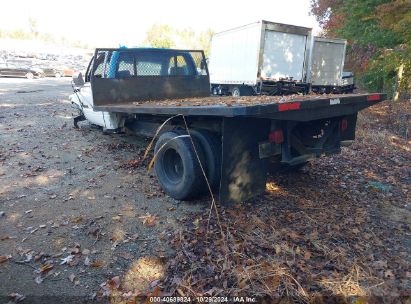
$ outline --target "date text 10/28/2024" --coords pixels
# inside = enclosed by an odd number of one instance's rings
[[[193,297],[170,297],[164,296],[166,297],[150,297],[149,300],[150,303],[188,303],[192,302],[199,303],[256,303],[258,300],[254,297],[244,297],[240,296],[226,297],[222,296],[216,297],[211,296],[209,297],[205,296]]]

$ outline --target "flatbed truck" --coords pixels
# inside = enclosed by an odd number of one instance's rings
[[[82,76],[75,79],[75,93],[70,98],[79,113],[74,122],[86,119],[101,126],[107,131],[117,131],[126,129],[136,134],[153,137],[157,134],[158,139],[155,145],[155,171],[160,184],[165,192],[175,199],[184,200],[206,194],[208,189],[206,179],[222,204],[227,204],[244,201],[263,192],[266,187],[267,174],[272,164],[294,168],[306,164],[310,159],[340,152],[342,146],[349,145],[355,138],[357,115],[359,111],[384,100],[386,95],[378,93],[369,94],[265,96],[233,97],[210,97],[210,83],[206,60],[202,51],[162,49],[121,49],[97,49],[83,80]]]

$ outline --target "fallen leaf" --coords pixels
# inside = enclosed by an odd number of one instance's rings
[[[80,249],[77,247],[73,248],[71,248],[70,251],[71,254],[76,254],[80,253]]]
[[[129,260],[133,259],[134,257],[131,253],[125,252],[120,252],[122,253],[118,253],[118,256],[124,259]]]
[[[97,267],[102,267],[104,265],[104,261],[100,260],[96,260],[92,262],[91,262],[90,266],[92,267],[99,268]]]
[[[38,261],[43,257],[44,253],[41,252],[41,253],[35,256],[34,257],[34,261]]]
[[[113,215],[112,220],[117,221],[121,221],[121,216],[120,216],[116,215],[118,216],[114,216]]]
[[[146,227],[151,227],[155,225],[156,217],[152,215],[148,214],[147,215],[139,217],[141,219],[143,219],[143,225],[148,226]]]
[[[49,271],[54,268],[54,265],[52,264],[44,264],[40,269],[40,273],[45,273]]]
[[[304,254],[304,258],[305,260],[309,260],[311,257],[311,252],[307,251],[305,251]]]
[[[71,219],[72,224],[73,223],[78,223],[76,224],[83,222],[84,220],[85,219],[81,216],[77,216],[79,217],[75,217]]]
[[[113,290],[114,289],[118,289],[120,286],[120,280],[119,276],[116,276],[107,281],[108,286]]]
[[[70,274],[68,278],[69,278],[70,282],[74,282],[74,279],[77,277],[73,274]]]
[[[14,301],[16,303],[23,301],[25,298],[25,296],[18,293],[12,293],[7,296]]]
[[[12,256],[10,255],[2,255],[4,256],[0,256],[0,263],[3,263],[9,260],[9,258],[10,260]]]
[[[2,241],[12,239],[17,239],[17,237],[13,236],[2,236],[4,237],[0,237],[0,241]]]
[[[281,252],[281,246],[278,244],[276,244],[275,247],[275,252],[278,256]]]
[[[355,234],[359,234],[360,233],[359,229],[355,228],[354,227],[351,231]]]

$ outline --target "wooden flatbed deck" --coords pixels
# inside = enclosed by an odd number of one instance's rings
[[[327,95],[317,95],[312,94],[308,95],[272,96],[226,97],[214,97],[162,100],[141,101],[94,106],[95,110],[121,113],[163,115],[178,115],[176,114],[199,116],[210,116],[233,117],[239,116],[248,117],[256,117],[278,119],[289,119],[304,120],[315,119],[352,114],[370,105],[370,102],[379,102],[386,98],[385,94],[357,94]]]

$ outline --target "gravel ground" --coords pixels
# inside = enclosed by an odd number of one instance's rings
[[[0,85],[0,303],[26,296],[22,303],[46,303],[45,296],[52,297],[49,303],[68,302],[78,303],[119,293],[136,295],[142,290],[158,293],[157,285],[168,290],[169,294],[201,294],[214,295],[222,286],[233,291],[246,283],[249,293],[257,292],[258,282],[242,278],[240,283],[233,282],[232,272],[221,282],[227,269],[223,269],[220,275],[201,272],[202,266],[192,270],[197,260],[204,264],[208,259],[201,256],[203,248],[207,256],[216,255],[207,269],[218,269],[219,253],[217,230],[215,241],[203,236],[207,231],[209,199],[192,202],[178,202],[164,195],[152,174],[148,173],[146,167],[137,165],[148,143],[147,139],[129,135],[106,135],[84,121],[78,131],[72,127],[72,110],[67,96],[71,93],[70,79],[42,79],[34,80],[1,78]],[[410,146],[389,128],[394,124],[381,118],[378,124],[379,111],[360,116],[358,139],[353,147],[344,149],[342,155],[314,161],[300,174],[287,174],[270,177],[266,195],[236,207],[233,212],[221,209],[224,229],[233,229],[232,225],[242,233],[235,244],[253,242],[247,232],[259,232],[259,238],[249,245],[257,252],[244,253],[248,266],[260,263],[257,257],[277,257],[280,264],[283,252],[289,256],[291,248],[299,248],[293,261],[301,255],[307,266],[296,269],[288,262],[277,269],[288,268],[297,280],[301,279],[305,290],[323,290],[310,288],[306,275],[319,271],[318,278],[332,278],[336,270],[329,271],[330,259],[328,249],[346,253],[350,257],[339,261],[350,268],[359,256],[375,254],[367,266],[381,271],[373,276],[380,279],[375,283],[393,292],[392,297],[405,294],[410,287],[409,259],[410,255],[410,175],[409,170]],[[300,242],[309,231],[314,236],[310,242],[324,246],[313,248]],[[213,216],[211,229],[218,230]],[[231,267],[244,266],[241,260]],[[327,260],[325,264],[315,263],[323,259]],[[340,266],[341,277],[346,268]],[[264,253],[257,251],[264,244]],[[367,227],[367,234],[363,234],[363,227]],[[341,248],[333,247],[337,241]]]
[[[179,220],[201,210],[205,206],[200,203],[182,203],[164,196],[158,187],[153,175],[147,173],[145,169],[129,171],[120,167],[141,154],[148,143],[145,138],[123,135],[105,135],[85,122],[81,124],[81,130],[72,128],[72,110],[67,96],[72,93],[69,79],[38,79],[34,80],[2,78],[0,82],[0,211],[5,213],[0,219],[0,255],[12,255],[11,261],[0,264],[0,296],[18,293],[32,299],[38,296],[72,296],[84,298],[92,296],[107,279],[126,271],[134,261],[142,257],[165,257],[175,254],[164,241],[165,237],[174,230]],[[72,265],[60,265],[61,259],[79,251],[88,254],[77,254]],[[35,272],[52,260],[53,269],[39,274]],[[87,256],[91,266],[83,265]],[[27,259],[31,261],[17,263]]]

